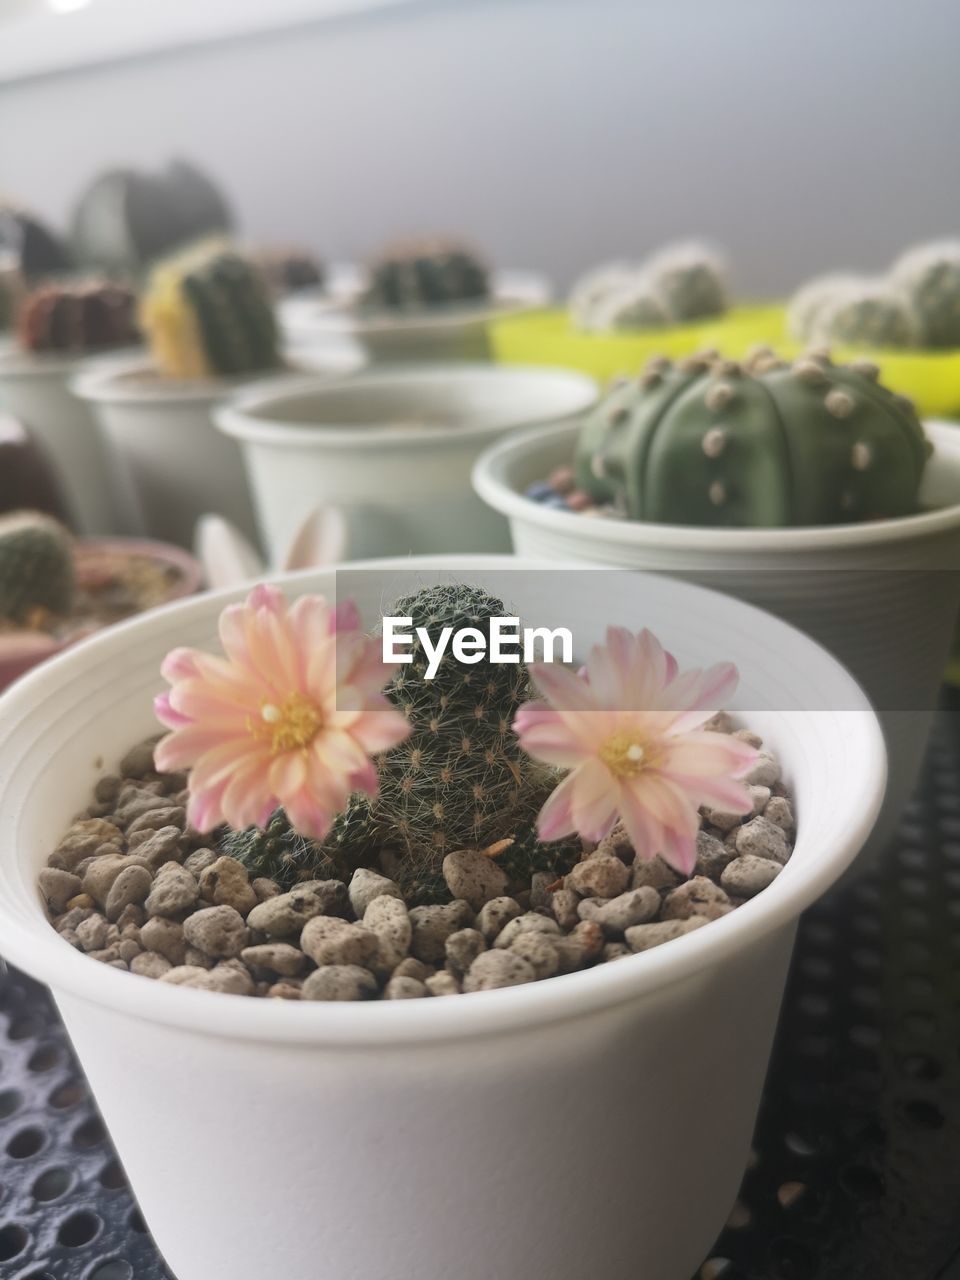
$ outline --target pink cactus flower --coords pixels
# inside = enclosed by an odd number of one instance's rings
[[[594,646],[580,674],[557,664],[531,664],[531,676],[546,701],[529,702],[520,708],[513,726],[524,749],[534,758],[570,770],[545,803],[538,818],[539,835],[547,842],[575,833],[595,842],[605,837],[620,817],[639,856],[650,858],[658,854],[685,876],[694,869],[701,804],[743,815],[752,809],[751,796],[739,779],[756,759],[756,750],[729,735],[700,728],[735,691],[739,674],[731,663],[679,673],[676,661],[647,629],[636,635],[624,628],[610,627],[605,646]]]
[[[282,805],[296,831],[320,840],[355,790],[375,796],[379,777],[370,757],[401,742],[411,731],[405,718],[381,693],[389,671],[382,663],[379,641],[363,635],[355,605],[332,608],[322,596],[303,596],[289,607],[278,587],[262,585],[253,589],[244,603],[226,607],[220,616],[219,633],[225,656],[184,648],[172,650],[160,670],[172,688],[155,699],[156,716],[172,731],[157,744],[154,761],[159,770],[190,769],[188,819],[200,832],[225,822],[238,829],[265,823],[273,810]]]

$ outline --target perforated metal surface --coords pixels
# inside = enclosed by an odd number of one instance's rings
[[[728,1226],[699,1274],[699,1280],[960,1280],[960,694],[952,693],[933,740],[921,787],[902,822],[900,836],[876,871],[836,891],[804,917],[755,1142],[755,1156]],[[0,976],[0,1278],[12,1280],[171,1280],[148,1237],[46,992],[10,970]]]

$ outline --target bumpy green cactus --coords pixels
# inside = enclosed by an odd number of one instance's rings
[[[718,256],[708,248],[692,242],[668,246],[649,259],[644,266],[644,273],[649,279],[652,291],[660,300],[667,314],[673,322],[681,323],[722,314],[728,306],[724,268]]]
[[[27,350],[37,352],[77,353],[102,351],[135,345],[140,339],[136,321],[136,301],[133,292],[124,285],[96,278],[51,282],[34,289],[20,306],[18,317],[18,332],[21,345]]]
[[[767,527],[830,524],[908,515],[916,511],[920,478],[931,449],[911,403],[879,386],[877,367],[865,361],[834,366],[825,352],[811,352],[790,366],[763,350],[742,366],[707,352],[680,362],[653,360],[639,380],[619,385],[583,426],[576,454],[577,483],[598,501],[618,503],[630,517],[654,522],[723,527]]]
[[[141,305],[141,317],[157,366],[168,376],[185,379],[266,371],[279,366],[278,335],[272,303],[265,283],[258,270],[239,254],[214,241],[160,263],[153,271]]]
[[[66,529],[55,520],[39,513],[26,511],[0,517],[0,619],[28,626],[36,613],[67,615],[72,603],[75,579],[71,539]]]
[[[437,240],[392,247],[370,266],[369,283],[361,299],[361,304],[369,309],[416,310],[486,299],[491,291],[486,267],[470,250],[454,243]]]
[[[918,322],[921,345],[928,347],[960,347],[960,242],[941,242],[918,247],[905,253],[892,268],[892,280],[906,295]]]

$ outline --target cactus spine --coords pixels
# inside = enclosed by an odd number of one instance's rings
[[[238,254],[217,243],[207,243],[159,264],[153,271],[141,305],[141,318],[155,361],[164,375],[185,379],[251,373],[276,368],[280,364],[276,323],[267,287],[257,270]]]
[[[75,579],[71,539],[66,529],[55,520],[39,513],[26,511],[0,517],[0,617],[5,621],[27,626],[45,615],[64,616],[69,612],[73,598]]]
[[[619,503],[632,518],[657,522],[720,527],[766,527],[832,524],[908,515],[916,512],[920,479],[930,448],[911,403],[878,385],[876,367],[864,361],[835,366],[824,352],[811,353],[789,366],[764,350],[742,366],[707,352],[676,364],[662,359],[651,362],[639,380],[618,387],[583,426],[576,454],[577,483],[598,501]]]

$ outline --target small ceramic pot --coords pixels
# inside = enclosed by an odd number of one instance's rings
[[[471,467],[487,444],[523,425],[579,419],[597,401],[597,385],[586,376],[563,371],[496,367],[477,363],[369,370],[350,379],[253,386],[217,410],[214,417],[225,437],[242,448],[267,553],[273,565],[282,563],[297,530],[315,508],[338,508],[347,524],[347,558],[408,552],[495,551],[508,549],[509,537],[505,522],[475,497],[470,486]]]

